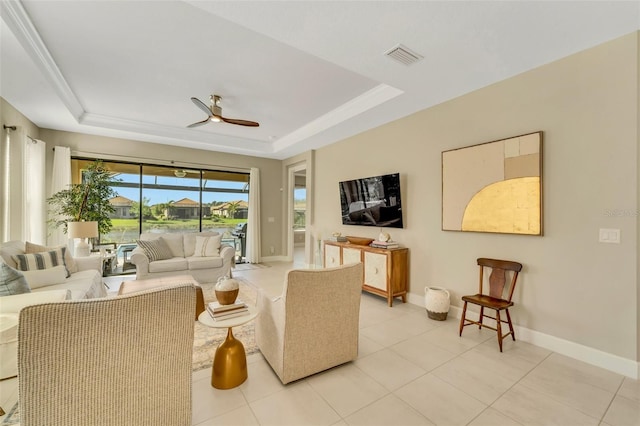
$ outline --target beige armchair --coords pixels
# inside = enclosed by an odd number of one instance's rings
[[[280,379],[285,384],[347,362],[357,358],[358,348],[360,302],[363,279],[363,265],[359,263],[330,269],[306,270],[293,270],[288,273],[282,295],[272,300],[262,292],[258,298],[258,306],[260,313],[256,321],[255,333],[256,343],[264,356]]]
[[[194,285],[182,284],[113,298],[77,300],[28,306],[21,310],[19,321],[18,360],[19,398],[22,425],[135,425],[139,426],[174,425],[191,425],[192,350],[193,346],[193,309],[196,297]]]

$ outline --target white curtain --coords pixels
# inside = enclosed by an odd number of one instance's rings
[[[251,168],[249,186],[249,200],[248,217],[246,241],[246,261],[249,263],[259,263],[261,259],[260,246],[261,248],[260,229],[260,185],[259,168]]]
[[[50,196],[64,189],[68,189],[71,183],[71,151],[69,147],[57,146],[54,149],[54,158],[50,192],[49,196]],[[61,227],[56,229],[52,229],[49,238],[49,245],[52,246],[66,245],[68,240]]]
[[[29,241],[38,244],[46,245],[46,205],[45,182],[45,165],[46,143],[40,140],[36,140],[26,137],[23,144],[24,153],[23,158],[23,187],[22,208],[24,219],[22,240]]]
[[[10,160],[11,130],[6,128],[5,132],[5,136],[2,141],[2,146],[0,146],[1,163],[2,167],[0,167],[1,171],[0,176],[1,180],[0,191],[0,242],[5,242],[10,240],[10,175]]]

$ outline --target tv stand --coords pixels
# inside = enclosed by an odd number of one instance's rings
[[[405,304],[408,285],[408,248],[384,249],[344,242],[324,241],[324,267],[335,267],[345,264],[362,262],[364,266],[364,281],[362,286],[363,290],[387,298],[388,307],[392,307],[394,297],[400,297]]]

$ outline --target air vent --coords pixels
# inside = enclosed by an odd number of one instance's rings
[[[412,51],[401,44],[399,44],[394,47],[385,53],[389,57],[407,66],[419,61],[424,57]]]

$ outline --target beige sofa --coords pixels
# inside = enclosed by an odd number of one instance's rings
[[[27,280],[32,292],[48,291],[53,290],[70,290],[71,294],[71,299],[82,299],[89,298],[106,297],[107,293],[102,281],[102,259],[98,256],[90,256],[84,257],[72,258],[77,268],[68,267],[71,274],[68,278],[62,278],[54,282],[44,274],[37,274],[41,276],[36,281],[34,273],[34,282],[29,282],[31,278],[27,277]],[[11,241],[0,244],[0,256],[3,262],[15,269],[17,266],[13,256],[20,254],[25,254],[25,242],[21,241]]]
[[[363,263],[358,263],[335,268],[312,270],[293,270],[288,273],[282,295],[274,299],[270,298],[262,291],[258,298],[258,307],[261,313],[256,320],[255,331],[256,342],[261,352],[283,384],[297,380],[355,359],[358,354],[359,314],[363,277]]]
[[[190,275],[199,283],[211,283],[216,282],[218,278],[231,275],[231,269],[235,260],[235,248],[221,243],[221,235],[216,232],[200,232],[198,233],[142,233],[139,240],[143,242],[162,240],[162,247],[168,247],[170,253],[159,260],[151,260],[150,253],[140,246],[134,249],[131,256],[131,261],[136,267],[136,280],[140,280],[177,275]],[[207,236],[216,241],[217,249],[212,253],[204,249],[201,243]]]
[[[101,266],[102,262],[98,255],[84,258],[72,258],[74,267],[69,267],[71,273],[69,277],[65,278],[66,272],[59,274],[58,270],[47,269],[40,271],[31,271],[21,272],[30,288],[31,292],[4,296],[0,297],[0,357],[2,361],[0,367],[0,379],[15,376],[17,372],[18,317],[21,310],[27,306],[36,304],[54,302],[71,299],[86,299],[101,298],[107,295],[106,290],[102,282]],[[19,241],[12,241],[0,244],[0,261],[15,269],[17,265],[13,257],[25,253],[25,242]]]

